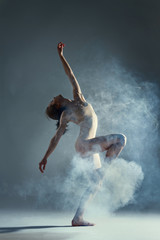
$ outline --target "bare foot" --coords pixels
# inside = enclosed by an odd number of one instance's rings
[[[72,226],[94,226],[95,224],[94,223],[90,223],[86,221],[82,220],[74,220],[73,218],[72,222]]]

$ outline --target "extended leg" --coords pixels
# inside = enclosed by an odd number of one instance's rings
[[[83,220],[83,217],[85,209],[90,200],[92,200],[96,194],[100,187],[102,183],[104,177],[104,173],[102,172],[102,168],[96,170],[94,170],[91,181],[91,183],[90,187],[87,188],[82,197],[80,201],[80,203],[75,215],[72,221],[72,226],[94,226],[94,224]]]
[[[111,160],[115,158],[119,155],[126,143],[126,137],[122,134],[114,134],[110,135],[94,138],[87,140],[83,140],[77,141],[77,148],[76,150],[80,152],[82,155],[87,156],[94,153],[100,152],[107,151],[106,156],[107,159]],[[80,202],[79,206],[74,217],[72,221],[72,226],[93,226],[94,224],[84,221],[83,218],[84,211],[87,204],[95,195],[99,188],[102,183],[105,173],[102,168],[96,170],[93,174],[94,178],[93,184],[86,190],[81,199]]]

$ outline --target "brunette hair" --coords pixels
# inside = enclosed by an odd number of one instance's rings
[[[57,125],[57,130],[59,128],[60,124],[60,118],[62,113],[65,109],[65,107],[57,108],[56,104],[51,104],[53,105],[48,106],[45,111],[45,112],[47,116],[48,117],[54,120],[57,120],[56,127]],[[67,129],[63,132],[65,133],[67,130]]]

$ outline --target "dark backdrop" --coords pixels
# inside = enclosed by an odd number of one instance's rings
[[[92,84],[96,87],[98,83],[93,72],[96,67],[98,72],[99,66],[105,65],[114,59],[137,79],[141,82],[153,83],[157,90],[156,94],[158,97],[160,82],[160,69],[159,65],[160,49],[160,2],[155,0],[130,0],[80,1],[22,0],[0,0],[0,25],[1,29],[0,40],[1,56],[0,60],[1,72],[0,84],[1,98],[1,162],[0,166],[1,202],[1,207],[14,207],[25,206],[24,194],[17,195],[16,190],[26,181],[30,179],[37,179],[37,183],[41,177],[41,175],[38,170],[38,162],[41,160],[50,140],[54,133],[56,128],[53,122],[46,119],[44,114],[45,108],[52,97],[60,93],[67,97],[72,97],[72,91],[58,58],[56,46],[59,41],[63,41],[66,45],[64,53],[80,83],[83,90],[87,98],[90,94],[90,90],[87,84],[87,76],[92,76]],[[54,160],[48,169],[48,177],[58,172],[66,174],[66,167],[70,159],[74,154],[74,144],[78,131],[76,127],[72,125],[68,137],[64,138],[55,151],[54,156]],[[66,146],[66,139],[71,142],[73,146],[69,150]],[[61,196],[54,194],[56,201]],[[65,146],[62,152],[62,145]],[[148,205],[152,208],[152,204]],[[25,193],[25,186],[23,190]]]

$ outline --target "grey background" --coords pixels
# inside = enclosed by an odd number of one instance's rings
[[[160,75],[159,61],[160,51],[160,1],[135,0],[91,1],[40,1],[0,0],[1,52],[1,77],[0,81],[1,101],[1,162],[0,166],[1,208],[16,208],[25,207],[34,208],[37,201],[29,186],[25,190],[26,182],[32,179],[37,184],[41,181],[44,185],[39,186],[39,192],[44,191],[46,181],[54,176],[55,185],[57,176],[66,176],[68,167],[75,152],[74,143],[78,133],[78,127],[71,125],[68,132],[62,139],[46,169],[47,175],[42,176],[38,169],[38,163],[42,158],[55,131],[55,123],[46,118],[44,112],[47,105],[52,97],[61,93],[66,97],[72,98],[72,89],[61,65],[56,48],[57,44],[60,40],[66,44],[64,53],[81,85],[84,94],[87,99],[91,99],[98,85],[102,87],[109,79],[102,82],[96,79],[103,76],[101,69],[114,60],[124,67],[125,79],[127,71],[136,79],[138,86],[141,82],[154,85],[153,96],[159,97]],[[136,208],[144,210],[153,209],[159,210],[159,182],[155,181],[154,185],[157,196],[154,201],[149,200],[144,208],[137,203]],[[55,192],[50,206],[58,208],[57,203],[62,197],[60,193]],[[154,153],[158,155],[158,144],[156,140],[153,144],[155,148]],[[159,108],[156,101],[155,111],[157,120]],[[125,149],[122,157],[131,158]],[[159,171],[159,156],[154,167]],[[155,99],[148,95],[151,102]],[[18,195],[20,187],[23,192]],[[146,167],[149,171],[150,163]],[[148,188],[152,189],[152,180],[151,184]],[[129,205],[128,210],[133,207]],[[25,195],[25,191],[30,192]]]

